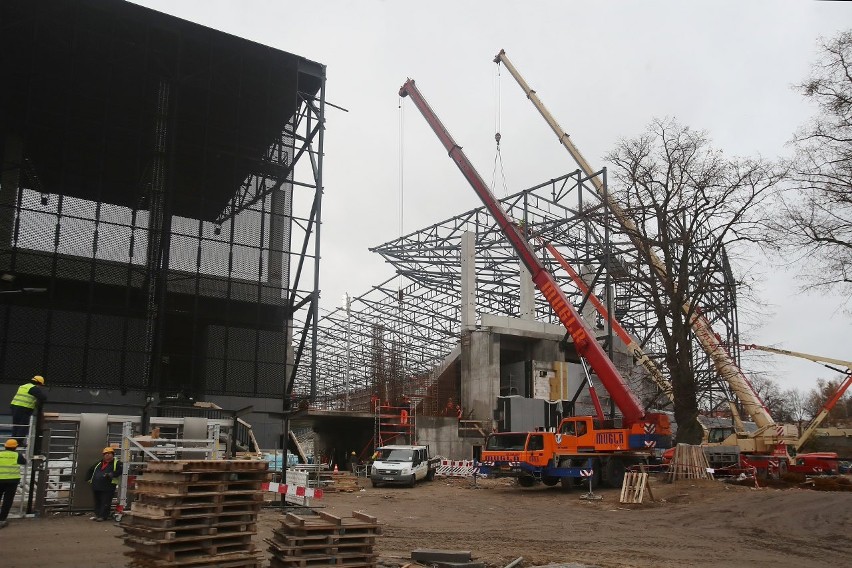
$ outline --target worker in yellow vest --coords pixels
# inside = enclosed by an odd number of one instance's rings
[[[28,382],[19,387],[10,404],[12,419],[12,438],[16,439],[19,446],[25,447],[29,430],[30,419],[36,409],[41,407],[45,403],[47,398],[43,391],[40,387],[44,386],[45,381],[42,376],[36,375]]]
[[[20,466],[26,464],[26,460],[22,455],[17,452],[18,442],[13,439],[8,439],[5,443],[2,451],[0,451],[0,529],[8,525],[7,518],[12,506],[17,488],[21,477],[20,470]]]

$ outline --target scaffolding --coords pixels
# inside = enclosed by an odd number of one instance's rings
[[[375,409],[374,438],[374,448],[380,447],[391,444],[416,444],[415,436],[416,428],[416,405],[400,406],[377,405]]]

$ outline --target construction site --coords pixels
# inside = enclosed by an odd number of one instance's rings
[[[678,446],[664,335],[645,287],[651,274],[665,282],[665,269],[610,193],[606,168],[592,167],[501,49],[493,61],[512,77],[577,169],[498,199],[410,78],[398,94],[420,114],[459,171],[459,191],[475,191],[483,206],[459,213],[448,203],[445,219],[371,248],[395,273],[335,307],[320,294],[322,200],[335,198],[322,181],[328,110],[324,64],[120,0],[9,0],[0,5],[3,86],[0,90],[0,397],[25,401],[33,385],[47,400],[31,404],[25,421],[0,415],[0,433],[7,450],[24,458],[3,538],[18,545],[11,566],[253,567],[414,566],[485,568],[532,566],[843,565],[850,554],[846,529],[852,522],[852,430],[820,428],[852,382],[852,361],[741,343],[736,278],[725,250],[708,256],[712,234],[692,249],[705,274],[700,310],[686,304],[703,443]],[[741,348],[816,362],[845,375],[845,382],[805,426],[780,423],[771,415],[739,365]],[[109,449],[123,465],[107,524],[91,523],[93,466]],[[719,558],[719,541],[740,555]]]

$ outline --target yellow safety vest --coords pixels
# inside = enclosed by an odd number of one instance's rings
[[[100,467],[103,460],[99,460],[97,464],[92,468],[92,474],[87,481],[91,484],[93,480],[96,469]],[[112,462],[113,475],[116,473],[118,460],[114,458]],[[110,482],[114,485],[119,485],[119,478],[114,477]]]
[[[11,405],[31,409],[29,410],[34,410],[38,401],[34,396],[30,394],[30,391],[35,385],[30,382],[19,387],[11,402]]]
[[[0,481],[10,481],[14,480],[19,481],[21,477],[20,471],[20,467],[18,464],[18,454],[16,451],[4,450],[0,452]]]

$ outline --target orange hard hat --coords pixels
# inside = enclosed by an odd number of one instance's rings
[[[111,447],[105,447],[102,452],[103,453],[110,453],[114,454],[115,453],[115,449]]]
[[[18,447],[18,443],[17,440],[13,439],[9,439],[4,443],[4,447],[8,449],[14,449]]]
[[[46,382],[45,381],[43,377],[39,375],[37,375],[33,377],[32,380],[33,381],[42,385]]]

